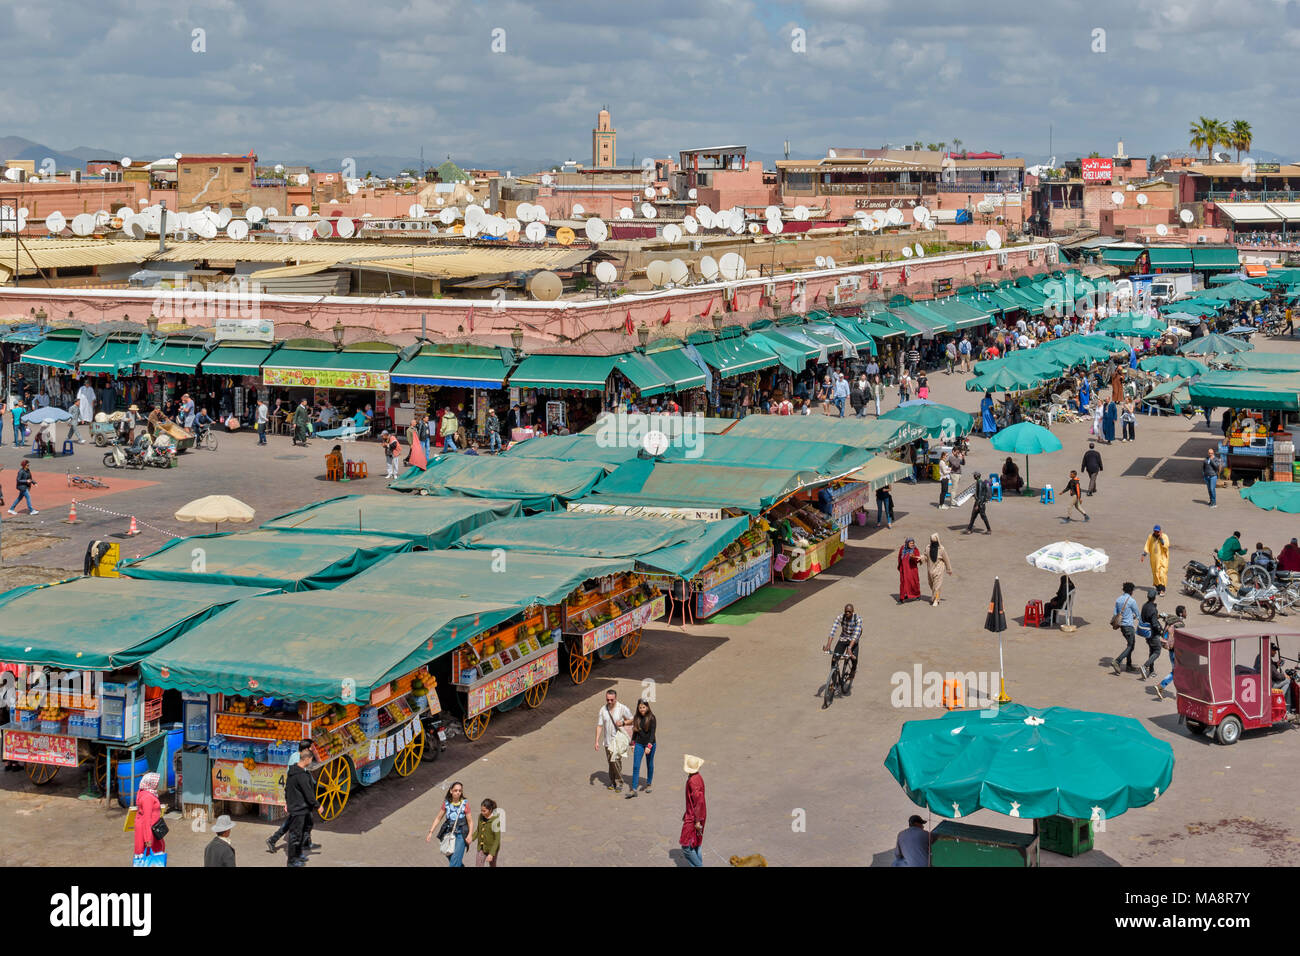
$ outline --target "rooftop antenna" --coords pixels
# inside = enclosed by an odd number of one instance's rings
[[[166,252],[165,241],[167,214],[166,200],[160,201],[161,218],[161,222],[159,230],[159,254]]]
[[[790,142],[788,139],[784,141],[784,157],[787,161],[790,156]]]

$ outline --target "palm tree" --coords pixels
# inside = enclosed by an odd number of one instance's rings
[[[1216,119],[1214,123],[1215,134],[1214,143],[1231,148],[1232,134],[1228,125]]]
[[[1202,116],[1189,128],[1189,145],[1195,150],[1207,148],[1207,162],[1212,161],[1213,157],[1213,147],[1218,141],[1220,122],[1216,120]]]
[[[1240,120],[1234,120],[1230,129],[1231,147],[1237,150],[1237,160],[1240,161],[1242,150],[1249,152],[1253,141],[1253,132],[1249,122]]]
[[[953,152],[959,152],[963,141],[956,137],[952,138],[952,146]]]

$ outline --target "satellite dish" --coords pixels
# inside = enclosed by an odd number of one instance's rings
[[[466,222],[461,230],[460,234],[468,238],[475,238],[482,232],[482,226]]]
[[[622,207],[619,211],[619,218],[626,220],[633,218],[633,212],[631,208],[627,207]]]
[[[706,255],[699,260],[698,268],[701,275],[707,280],[715,280],[719,274],[719,264],[712,256]]]
[[[669,280],[669,264],[661,260],[653,260],[647,265],[646,274],[648,279],[654,286],[659,287],[666,285]]]
[[[418,203],[409,205],[407,212],[410,219],[419,219],[424,217],[425,211],[423,206]]]
[[[580,216],[585,214],[585,207],[581,204],[574,204],[572,211],[572,215],[576,216]]]
[[[751,235],[759,235],[763,228],[756,223],[751,223],[746,227]]]
[[[1157,224],[1156,231],[1159,236],[1163,236],[1167,235],[1168,231],[1167,225],[1163,224]]]
[[[904,258],[911,258],[913,253],[911,248],[906,246],[901,249],[901,252]]]
[[[655,195],[655,190],[653,186],[646,186],[643,191],[643,193],[646,199],[653,199]]]
[[[307,174],[297,174],[297,181],[298,185],[303,186],[307,185],[309,181],[309,178]]]
[[[542,175],[542,181],[543,185],[549,186],[553,184],[554,178],[550,174]]]
[[[721,211],[716,213],[711,213],[706,221],[704,214],[700,213],[700,220],[706,227],[726,230],[730,228],[730,213],[727,211]]]
[[[809,211],[807,207],[801,204],[795,206],[793,210],[794,218],[799,221],[807,221],[809,218]]]
[[[1194,219],[1194,215],[1190,209],[1183,209],[1178,216],[1183,223],[1191,224]]]
[[[438,219],[442,224],[449,225],[455,221],[456,215],[456,211],[450,207],[444,207],[439,213]]]
[[[930,214],[929,210],[924,206],[917,206],[912,209],[912,215],[915,222],[921,223],[928,219]]]
[[[310,211],[306,205],[299,204],[294,209],[294,215],[301,218],[309,216]]]
[[[228,226],[233,216],[232,211],[228,208],[223,208],[219,213],[217,219],[217,225],[222,228],[224,228]]]
[[[1123,192],[1115,189],[1111,194],[1112,202],[1117,205],[1122,205],[1126,199]]]
[[[593,242],[600,242],[604,241],[608,238],[609,234],[608,228],[605,222],[599,217],[593,217],[585,221],[584,230],[585,234],[588,239]]]
[[[706,204],[702,204],[696,207],[695,214],[703,223],[705,214],[712,215],[714,211]]]
[[[1146,205],[1148,201],[1147,195],[1143,194],[1138,194],[1136,198],[1136,202],[1140,205]]]
[[[688,234],[694,234],[698,231],[700,224],[698,220],[693,216],[688,214],[683,218],[682,226]]]
[[[887,215],[887,220],[890,225],[901,225],[903,221],[903,214],[900,208],[889,208]]]
[[[472,203],[467,205],[464,211],[464,220],[467,225],[471,225],[478,226],[487,216],[483,208]]]
[[[617,278],[617,270],[611,262],[603,261],[597,264],[595,268],[595,276],[599,282],[607,284],[615,282]]]
[[[304,223],[294,227],[293,234],[297,240],[305,242],[309,241],[314,237],[315,233],[311,226]]]
[[[667,198],[670,194],[670,190],[666,187],[660,187],[659,193],[661,198]]]
[[[238,241],[247,238],[249,232],[249,228],[247,222],[240,220],[232,220],[226,227],[226,233],[230,239]]]
[[[832,269],[836,268],[836,263],[833,257],[827,256],[826,259],[826,265],[828,269]]]
[[[740,234],[744,232],[746,227],[743,217],[734,212],[731,214],[731,231],[736,234]]]
[[[522,223],[517,218],[507,218],[505,221],[507,233],[512,232],[519,233],[522,227]]]
[[[519,241],[520,233],[516,227],[512,229],[507,229],[506,234],[506,239],[511,243]]]
[[[779,207],[775,205],[768,205],[764,211],[764,215],[765,219],[779,219],[781,216],[781,211]]]
[[[986,214],[991,213],[994,207],[992,203],[986,200],[981,200],[976,207],[979,212]]]
[[[193,231],[201,238],[210,240],[216,238],[218,232],[216,225],[205,217],[192,224]]]
[[[780,234],[783,230],[783,221],[778,218],[773,218],[766,221],[766,229],[771,234]]]
[[[647,455],[651,457],[657,457],[661,455],[666,451],[670,444],[669,439],[664,433],[656,430],[651,430],[646,433],[642,440],[642,446]]]
[[[181,152],[177,152],[175,153],[174,154],[174,159],[179,160],[182,158],[183,154]]]
[[[543,242],[546,237],[546,230],[544,224],[537,222],[529,222],[524,229],[524,234],[527,239],[532,242],[537,243]]]
[[[820,269],[825,268],[826,264],[826,260],[824,256],[819,255],[815,257],[815,263],[816,267]]]
[[[125,225],[124,230],[130,238],[140,240],[146,239],[147,233],[145,225],[138,221],[133,221]]]
[[[121,166],[126,169],[132,165],[132,161],[130,157],[123,157],[121,160]]]
[[[529,282],[529,289],[534,298],[543,301],[552,301],[558,298],[563,288],[562,281],[554,272],[542,271],[535,274]]]
[[[246,210],[245,217],[246,221],[250,223],[259,222],[265,218],[265,214],[262,208],[257,206],[251,206]]]
[[[346,187],[347,191],[351,195],[355,195],[359,191],[359,187],[357,183],[353,182],[349,182]]]
[[[684,284],[689,278],[689,268],[686,262],[679,258],[675,258],[668,263],[669,271],[669,278],[671,282],[677,285]]]
[[[55,211],[46,217],[45,222],[46,227],[49,232],[55,234],[61,233],[67,225],[66,219],[61,212]]]
[[[276,164],[273,171],[279,174],[284,172],[284,166],[281,164]]]
[[[573,230],[567,227],[561,227],[556,232],[556,240],[562,245],[567,246],[572,244],[576,236]]]
[[[484,229],[491,235],[498,236],[504,235],[508,230],[508,225],[503,217],[497,216],[492,216],[487,219]]]
[[[79,236],[88,236],[93,232],[95,223],[95,218],[92,214],[83,213],[77,215],[73,218],[71,228],[74,235]]]
[[[657,214],[657,211],[655,207],[649,203],[643,203],[641,206],[641,213],[644,218],[655,218]]]
[[[878,221],[873,218],[869,218],[862,220],[865,227],[869,232],[873,232],[880,228]]]
[[[1002,247],[1002,241],[1001,237],[997,231],[991,229],[986,232],[984,239],[990,249],[996,250]]]
[[[924,257],[924,249],[920,243],[916,243],[914,246],[914,252],[917,257]]]
[[[265,212],[267,219],[279,216],[280,213],[277,207],[268,207]]]
[[[722,277],[727,280],[738,280],[745,275],[746,267],[743,259],[738,253],[725,253],[718,264],[719,271]]]
[[[315,224],[314,231],[316,236],[323,239],[331,238],[333,235],[333,226],[329,221],[321,220]]]
[[[697,189],[692,188],[688,190],[688,199],[693,201],[697,199]]]
[[[924,224],[924,228],[927,230],[933,230],[935,227],[935,223],[933,219],[927,219]]]
[[[682,231],[681,227],[675,224],[667,224],[663,230],[663,238],[667,241],[675,243],[681,240],[682,236]]]
[[[536,217],[535,208],[532,204],[525,202],[520,202],[516,208],[516,215],[520,221],[526,223],[534,221]]]

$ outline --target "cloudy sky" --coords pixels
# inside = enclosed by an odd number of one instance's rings
[[[742,0],[661,0],[655,3],[341,0],[290,3],[188,2],[184,0],[80,0],[48,4],[6,4],[0,11],[0,135],[20,135],[61,150],[84,146],[134,151],[141,158],[187,151],[257,151],[263,159],[312,159],[353,155],[453,156],[461,162],[575,158],[588,161],[595,112],[608,102],[618,131],[619,161],[696,146],[737,143],[774,155],[788,139],[795,156],[821,156],[827,147],[960,139],[969,148],[1047,154],[1050,123],[1057,152],[1111,150],[1120,138],[1132,156],[1187,148],[1187,125],[1200,114],[1252,122],[1256,149],[1293,157],[1300,154],[1300,127],[1286,108],[1300,51],[1300,0],[1120,0],[975,4],[965,0],[817,0],[771,4]]]

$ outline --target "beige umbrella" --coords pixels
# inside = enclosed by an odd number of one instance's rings
[[[180,522],[214,523],[214,529],[222,523],[248,523],[254,520],[255,509],[233,497],[222,495],[211,495],[189,502],[173,515]]]

